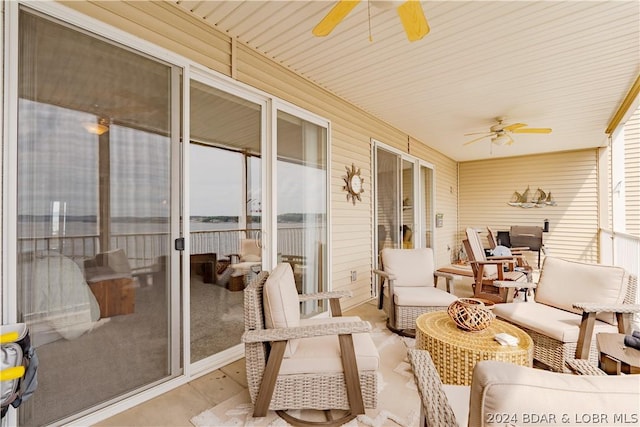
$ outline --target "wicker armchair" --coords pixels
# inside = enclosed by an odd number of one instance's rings
[[[261,272],[250,283],[244,291],[245,332],[242,338],[244,343],[248,386],[256,417],[265,417],[268,409],[276,411],[278,415],[293,425],[313,425],[313,423],[293,417],[284,411],[291,409],[309,409],[325,411],[327,423],[322,425],[340,425],[364,413],[365,408],[375,408],[377,404],[377,371],[379,364],[379,354],[369,334],[371,325],[357,317],[341,317],[339,298],[349,296],[349,292],[331,292],[303,295],[297,295],[292,269],[288,263],[281,263],[271,273]],[[328,299],[333,318],[300,319],[300,301]],[[331,409],[346,411],[340,418],[334,419]]]
[[[573,425],[590,423],[583,416],[597,414],[597,424],[618,425],[637,422],[637,415],[640,410],[640,389],[635,375],[603,376],[571,375],[553,372],[496,361],[480,361],[475,366],[471,386],[454,386],[442,384],[428,351],[409,348],[408,356],[421,400],[421,424],[430,427],[451,427],[465,424],[471,427],[517,425]]]
[[[382,270],[375,269],[374,273],[380,276],[379,304],[378,308],[384,310],[388,315],[387,327],[394,332],[407,336],[415,336],[416,318],[423,313],[434,311],[444,310],[458,298],[450,293],[436,287],[438,277],[451,278],[450,274],[435,272],[432,248],[412,249],[398,249],[384,248],[381,253]]]
[[[493,311],[496,316],[525,330],[534,340],[534,359],[546,365],[555,371],[568,372],[567,361],[574,359],[587,359],[594,365],[598,364],[599,353],[594,338],[595,333],[626,333],[629,327],[627,319],[631,313],[640,313],[640,305],[636,305],[637,277],[629,274],[619,267],[572,261],[546,256],[537,286],[535,303],[509,303],[496,305]],[[507,287],[519,286],[511,282],[496,282],[496,286]]]

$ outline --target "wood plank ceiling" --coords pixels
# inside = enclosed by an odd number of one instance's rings
[[[636,78],[640,68],[640,4],[637,0],[605,1],[421,1],[432,31],[423,40],[408,43],[393,6],[403,2],[361,2],[327,38],[315,38],[310,32],[335,3],[330,1],[213,1],[167,0],[301,75],[458,161],[579,149],[605,145],[607,125]],[[551,127],[552,134],[514,134],[515,143],[508,146],[496,146],[487,138],[467,146],[462,145],[474,137],[464,134],[487,131],[498,116],[505,116],[508,123],[521,122],[533,127]],[[369,21],[373,40],[369,42]]]

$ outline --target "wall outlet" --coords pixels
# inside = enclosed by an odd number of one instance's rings
[[[355,271],[351,271],[351,281],[353,282],[357,280],[357,272]]]

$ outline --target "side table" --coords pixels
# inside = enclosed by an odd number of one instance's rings
[[[624,334],[608,333],[597,333],[596,338],[597,344],[600,354],[599,360],[600,364],[600,368],[608,374],[612,375],[629,374],[640,374],[640,350],[624,346]]]
[[[480,360],[498,360],[531,367],[533,360],[533,342],[530,336],[521,329],[502,320],[494,319],[489,327],[481,331],[475,332],[469,332],[460,330],[445,311],[439,311],[422,314],[416,320],[416,348],[428,350],[443,383],[458,385],[470,385],[474,366]],[[505,333],[517,337],[520,343],[516,346],[503,346],[493,339],[497,333]]]

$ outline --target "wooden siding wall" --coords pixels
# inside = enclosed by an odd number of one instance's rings
[[[521,225],[542,226],[545,219],[550,221],[550,232],[544,234],[544,243],[547,255],[588,262],[598,262],[598,182],[597,169],[598,153],[595,149],[531,156],[459,163],[459,174],[460,194],[459,207],[461,240],[466,227],[472,227],[480,230],[486,239],[486,226],[499,230],[508,230],[511,225]],[[551,194],[558,206],[523,208],[507,205],[515,191],[523,193],[528,186],[532,195],[538,187]],[[529,261],[537,261],[535,254],[529,253]]]
[[[373,227],[371,138],[417,156],[435,165],[436,195],[437,212],[445,212],[445,227],[438,229],[436,254],[439,264],[449,264],[448,250],[456,243],[456,200],[448,188],[456,188],[456,162],[436,152],[419,141],[412,140],[409,145],[407,135],[304,79],[244,45],[237,45],[235,58],[231,58],[231,39],[170,3],[164,2],[133,2],[110,1],[106,2],[61,2],[69,7],[192,60],[213,70],[236,79],[331,120],[331,172],[332,274],[332,287],[336,290],[347,289],[353,291],[353,298],[342,302],[346,309],[370,299]],[[346,173],[345,166],[361,168],[365,191],[361,201],[354,205],[346,200],[343,177]],[[357,273],[357,281],[350,282],[350,273],[354,269]]]
[[[624,177],[625,181],[625,233],[640,237],[640,107],[635,112],[624,125],[625,155],[625,173]]]

